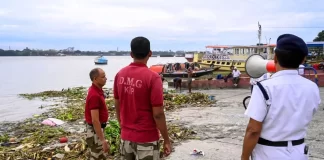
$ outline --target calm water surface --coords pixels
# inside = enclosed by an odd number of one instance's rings
[[[15,121],[24,119],[30,117],[34,114],[40,113],[44,111],[44,109],[39,109],[40,106],[47,103],[35,100],[32,101],[20,98],[16,95],[23,93],[30,93],[39,92],[47,90],[60,90],[64,88],[80,86],[84,86],[88,87],[91,83],[89,76],[90,70],[96,67],[99,67],[105,70],[108,79],[106,85],[107,88],[112,88],[114,76],[121,68],[132,62],[132,58],[127,56],[119,57],[114,57],[108,56],[108,65],[94,65],[94,57],[90,56],[67,56],[63,57],[0,57],[0,121]],[[183,57],[153,57],[148,61],[148,66],[159,63],[176,62],[184,62],[187,60]]]

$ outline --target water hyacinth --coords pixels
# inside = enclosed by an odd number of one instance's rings
[[[85,128],[83,117],[84,117],[84,106],[87,93],[87,88],[83,87],[77,87],[73,88],[63,89],[59,91],[46,91],[38,93],[26,94],[20,94],[21,97],[32,100],[33,99],[40,99],[46,101],[53,101],[57,103],[42,114],[11,125],[4,133],[0,133],[0,159],[12,159],[16,160],[21,159],[49,159],[53,158],[64,159],[86,159],[88,153],[86,148],[84,128]],[[108,125],[105,129],[104,134],[110,145],[110,160],[118,157],[119,153],[120,127],[116,119],[113,96],[108,94],[113,92],[108,89],[104,89],[106,94],[106,102],[109,112],[110,119]],[[214,103],[208,99],[208,95],[201,93],[183,94],[179,94],[169,91],[164,94],[164,105],[167,112],[182,107],[182,104],[210,104]],[[170,138],[174,141],[179,141],[186,139],[194,138],[195,132],[188,128],[179,126],[168,122],[168,127]],[[40,123],[48,117],[56,118],[67,122],[61,126],[47,126]],[[59,143],[59,137],[67,137],[68,141],[67,143]],[[164,141],[161,138],[161,143]]]

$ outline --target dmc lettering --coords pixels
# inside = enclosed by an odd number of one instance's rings
[[[124,88],[125,93],[132,94],[134,93],[134,87],[139,88],[143,87],[142,86],[142,82],[143,84],[142,80],[138,80],[134,80],[134,78],[126,77],[127,78],[123,77],[120,77],[119,81],[119,85],[122,85]],[[135,83],[133,82],[135,81]]]

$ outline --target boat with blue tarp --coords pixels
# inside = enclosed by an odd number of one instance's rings
[[[105,57],[101,56],[100,56],[96,58],[95,57],[94,63],[97,64],[107,64],[108,62],[108,61]]]

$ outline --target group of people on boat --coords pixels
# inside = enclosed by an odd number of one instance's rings
[[[199,65],[195,63],[184,62],[186,63],[181,64],[183,63],[169,63],[165,65],[165,70],[168,74],[169,73],[180,71],[185,71],[187,72],[190,67],[193,70],[199,70]]]

